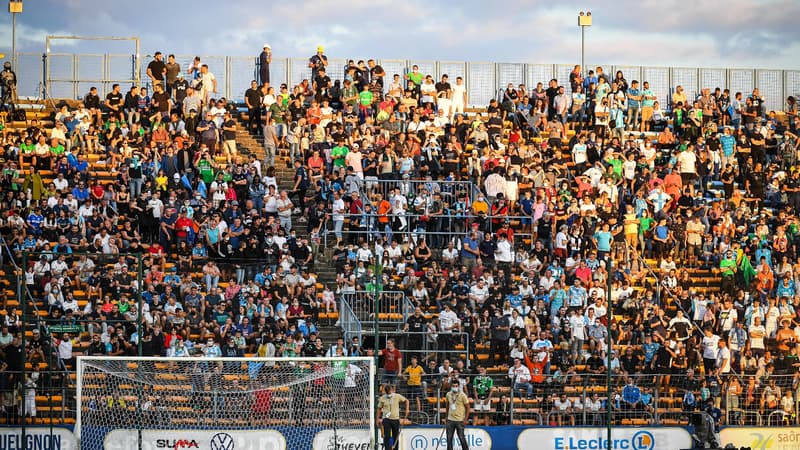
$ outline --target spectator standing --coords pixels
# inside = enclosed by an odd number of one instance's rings
[[[270,66],[272,59],[272,52],[270,44],[266,43],[262,46],[262,51],[259,56],[259,67],[260,83],[263,85],[268,85],[270,82]]]
[[[308,67],[312,69],[312,73],[311,76],[312,80],[316,80],[322,70],[323,71],[328,65],[328,59],[326,55],[324,55],[324,47],[320,45],[316,50],[316,54],[310,57]]]
[[[158,50],[154,55],[154,59],[149,63],[146,72],[151,81],[153,88],[157,85],[164,87],[164,81],[167,73],[167,69],[163,59],[163,54]]]
[[[409,413],[409,402],[405,397],[400,394],[395,393],[395,389],[392,384],[388,383],[383,386],[384,395],[379,398],[377,408],[378,412],[377,423],[381,426],[381,430],[383,435],[383,444],[385,449],[393,449],[398,448],[400,432],[400,405],[405,403],[405,417],[407,420]]]
[[[447,450],[453,450],[454,446],[454,434],[458,435],[459,440],[462,450],[468,450],[469,448],[464,429],[468,422],[471,411],[468,397],[461,388],[458,383],[452,383],[450,390],[446,395],[447,409],[446,434],[447,444]]]

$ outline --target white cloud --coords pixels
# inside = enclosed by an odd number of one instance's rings
[[[184,2],[110,2],[102,0],[40,0],[28,2],[19,27],[27,27],[19,47],[41,51],[45,35],[57,32],[86,35],[140,35],[143,55],[158,50],[180,54],[254,56],[265,41],[272,44],[276,56],[308,57],[317,45],[326,45],[329,56],[342,58],[427,59],[524,62],[570,64],[580,59],[580,37],[576,13],[587,5],[576,0],[565,0],[555,5],[541,0],[509,0],[502,2],[467,0],[455,4],[446,0],[337,0],[301,0],[282,2],[255,0],[205,2],[188,9]],[[796,67],[800,34],[793,21],[800,13],[800,0],[709,0],[690,2],[683,0],[592,0],[594,26],[587,30],[587,59],[603,63],[674,66],[701,65],[722,67],[741,66]],[[8,42],[10,32],[0,21],[0,42]]]

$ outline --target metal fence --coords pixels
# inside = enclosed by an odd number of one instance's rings
[[[339,309],[339,322],[346,342],[351,342],[352,338],[357,337],[361,343],[362,337],[362,324],[347,301],[341,301]]]
[[[41,53],[17,53],[18,95],[36,97],[42,94],[38,84],[44,80],[48,85],[50,95],[55,98],[78,98],[86,94],[90,86],[97,86],[101,96],[105,95],[114,83],[129,84],[136,80],[136,55],[114,54],[82,54],[48,53],[46,70],[42,70],[44,61]],[[621,69],[627,80],[649,81],[652,90],[663,104],[678,84],[683,86],[688,97],[699,94],[702,88],[728,88],[733,92],[749,93],[757,86],[765,98],[767,110],[782,110],[787,96],[800,94],[800,70],[746,69],[602,65],[607,73],[612,74]],[[423,73],[433,75],[436,80],[446,73],[453,82],[457,76],[463,77],[467,89],[469,107],[485,107],[500,87],[504,88],[508,84],[524,84],[532,90],[539,81],[545,84],[554,77],[562,84],[567,84],[572,65],[556,64],[509,63],[382,59],[377,62],[383,66],[389,78],[394,74],[404,75],[416,64]],[[218,95],[241,102],[251,80],[257,78],[258,62],[256,57],[230,56],[201,56],[201,62],[208,64],[210,71],[218,78]],[[283,83],[294,85],[311,76],[307,58],[274,58],[270,66],[272,85]],[[332,79],[342,79],[346,60],[342,58],[329,58],[329,71]],[[195,55],[175,55],[183,73],[191,66]],[[141,56],[139,78],[144,81],[148,80],[145,72],[151,56]]]
[[[354,315],[361,323],[361,328],[377,322],[380,327],[394,327],[399,330],[414,310],[413,305],[407,300],[404,291],[380,291],[376,294],[375,289],[366,291],[346,292],[340,294],[340,310],[351,309]]]
[[[798,426],[797,412],[800,404],[796,399],[797,388],[791,375],[771,375],[770,380],[762,379],[755,384],[750,382],[756,375],[744,375],[726,380],[698,377],[691,380],[686,376],[672,375],[668,386],[663,383],[665,376],[656,374],[630,376],[637,390],[626,389],[627,377],[613,375],[610,396],[604,375],[597,378],[580,374],[567,376],[546,375],[543,382],[517,383],[503,369],[486,374],[493,380],[493,389],[485,400],[489,406],[485,411],[473,408],[472,421],[486,421],[490,425],[559,426],[605,426],[608,421],[608,407],[611,407],[611,425],[644,426],[648,425],[677,426],[689,424],[694,413],[707,407],[706,396],[722,413],[719,425],[734,426]],[[440,422],[446,413],[444,396],[453,380],[441,366],[441,361],[423,374],[421,417],[429,418],[431,424]],[[467,394],[474,399],[473,373],[459,375],[459,381]],[[399,384],[399,392],[410,394],[412,389],[404,378]],[[781,405],[781,399],[788,388],[793,394]],[[688,399],[693,397],[696,404],[692,405]],[[412,402],[412,410],[417,408],[416,402]],[[705,388],[701,383],[708,383],[710,389]],[[527,396],[529,386],[532,394]],[[637,403],[628,403],[637,398]]]

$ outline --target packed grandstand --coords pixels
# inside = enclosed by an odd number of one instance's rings
[[[15,393],[23,382],[29,390],[24,409],[36,424],[73,422],[76,355],[146,356],[380,356],[382,380],[395,384],[411,401],[410,423],[439,423],[444,392],[453,384],[461,385],[474,404],[473,425],[604,425],[610,407],[614,424],[685,424],[688,411],[708,410],[720,425],[797,425],[800,323],[800,221],[800,162],[797,157],[797,104],[790,96],[783,111],[767,111],[758,90],[731,93],[725,86],[706,86],[696,96],[675,85],[668,98],[658,98],[644,81],[576,66],[568,78],[505,86],[487,106],[470,109],[464,80],[418,72],[387,73],[372,59],[333,68],[321,50],[308,61],[313,75],[296,86],[270,84],[268,67],[243,95],[243,105],[218,98],[213,69],[199,61],[187,69],[160,54],[149,64],[146,86],[117,86],[103,96],[94,88],[78,99],[57,100],[40,118],[32,111],[24,123],[4,112],[0,230],[5,241],[1,388],[5,423],[19,423],[22,407]],[[94,408],[127,408],[124,395],[113,394]],[[378,341],[352,324],[367,329],[373,321],[384,334]],[[26,284],[18,292],[15,275]]]

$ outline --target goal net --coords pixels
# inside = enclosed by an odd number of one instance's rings
[[[194,358],[79,357],[77,367],[77,412],[76,435],[83,450],[119,449],[304,450],[372,449],[374,422],[374,359],[367,358]]]

